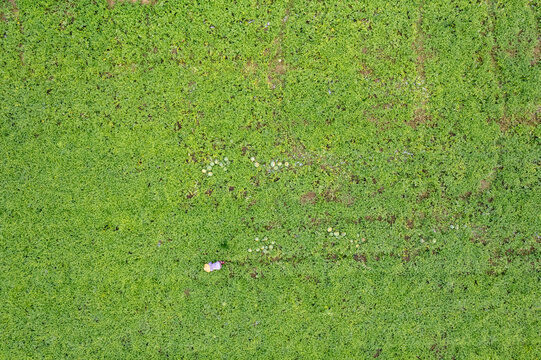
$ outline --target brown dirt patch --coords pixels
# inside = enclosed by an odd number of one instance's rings
[[[460,196],[461,199],[464,200],[468,201],[470,198],[472,194],[472,192],[470,191],[467,192],[461,195]]]
[[[257,269],[258,268],[253,268],[253,272],[250,273],[250,276],[254,279],[259,278],[263,278],[264,276],[262,271]]]
[[[352,194],[346,193],[340,197],[340,202],[344,204],[349,207],[350,206],[354,205],[356,200],[354,199],[356,198],[351,195]]]
[[[418,195],[418,202],[420,202],[428,198],[429,198],[430,194],[430,190],[429,192],[428,190],[423,192]]]
[[[541,106],[539,106],[536,111],[531,114],[531,124],[532,126],[537,125],[541,123]]]
[[[316,202],[316,198],[317,196],[315,192],[311,191],[312,192],[307,192],[306,194],[302,195],[300,199],[300,203],[303,205],[310,204],[315,204]]]
[[[17,18],[18,16],[19,10],[15,0],[8,0],[7,2],[11,4],[12,8],[12,11]]]
[[[517,53],[517,49],[515,48],[511,48],[506,50],[505,49],[506,54],[510,57],[512,58],[516,57]]]
[[[373,73],[373,71],[365,65],[363,63],[360,68],[359,73],[364,76],[367,77],[371,76]]]
[[[7,19],[4,13],[0,13],[0,21],[3,22],[7,22]]]
[[[404,262],[410,262],[418,254],[417,252],[413,252],[413,253],[406,249],[402,252],[401,257]]]
[[[414,225],[414,220],[412,219],[406,219],[406,224],[409,229],[413,229]]]
[[[256,73],[257,69],[257,64],[252,60],[248,60],[246,64],[244,65],[243,70],[244,75],[247,76],[253,75]]]
[[[534,111],[524,114],[521,116],[513,116],[505,115],[500,118],[497,122],[499,126],[502,131],[506,131],[516,125],[521,124],[531,126],[535,126],[541,124],[541,106]]]
[[[425,104],[426,106],[426,101],[422,101],[420,106],[421,106],[414,111],[413,120],[408,124],[414,128],[420,124],[425,123],[429,120],[430,120],[430,115],[427,114],[425,109],[424,108]]]
[[[486,238],[487,228],[486,226],[482,226],[472,225],[471,227],[473,232],[472,233],[471,242],[474,243],[480,243],[483,245],[487,245],[488,242]]]
[[[538,38],[538,42],[535,48],[534,49],[533,55],[533,59],[531,63],[532,66],[534,66],[538,64],[540,59],[541,59],[541,38]]]
[[[490,187],[490,182],[484,179],[480,181],[480,191],[483,192],[489,189]]]
[[[287,72],[287,66],[281,58],[277,58],[282,55],[278,54],[276,59],[272,60],[269,66],[269,69],[267,73],[267,84],[269,88],[274,89],[278,86],[282,86],[284,83],[284,76]],[[281,52],[281,48],[279,51]]]
[[[367,260],[366,256],[363,254],[354,254],[353,257],[354,260],[358,262],[364,262],[362,263],[366,264]]]
[[[274,70],[273,70],[275,74],[282,75],[286,74],[287,70],[287,68],[284,62],[283,61],[279,61],[278,64],[275,65]]]

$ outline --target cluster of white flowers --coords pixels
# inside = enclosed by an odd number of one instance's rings
[[[341,232],[337,231],[331,227],[327,228],[327,232],[328,232],[330,237],[334,237],[338,239],[339,239],[343,238],[347,236],[347,232]],[[362,243],[366,242],[366,240],[363,236],[362,239],[359,233],[356,235],[356,239],[349,239],[349,243],[352,245],[355,245],[356,249],[360,247],[360,242]],[[344,239],[347,241],[348,239],[349,238]]]
[[[346,232],[343,232],[341,233],[335,229],[334,228],[334,232],[332,227],[329,227],[327,230],[330,236],[333,237],[333,236],[337,238],[342,238],[346,236],[347,235]]]
[[[290,166],[289,162],[285,161],[276,160],[272,160],[267,164],[261,164],[254,158],[256,157],[251,157],[250,160],[254,165],[257,168],[261,167],[266,169],[268,171],[266,172],[276,171],[280,170],[284,168],[288,168]]]
[[[219,166],[225,172],[227,171],[227,167],[230,163],[228,157],[224,157],[222,161],[221,161],[217,159],[211,160],[210,162],[207,166],[202,169],[202,173],[207,175],[208,177],[213,176],[213,170],[214,166]]]
[[[268,242],[268,238],[266,237],[260,240],[259,237],[255,237],[254,241],[258,242],[257,247],[253,249],[251,248],[248,249],[248,252],[261,252],[264,254],[266,254],[274,249],[275,242],[274,241]],[[265,245],[262,243],[267,243],[270,245]]]

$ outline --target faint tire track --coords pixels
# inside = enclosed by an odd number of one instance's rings
[[[415,128],[417,126],[430,120],[427,107],[428,101],[428,93],[426,89],[426,74],[425,70],[426,54],[424,48],[424,44],[426,36],[422,28],[423,20],[423,12],[424,0],[420,4],[418,11],[418,17],[414,25],[416,33],[412,46],[413,50],[416,55],[415,62],[417,77],[416,82],[420,83],[420,90],[416,93],[417,103],[418,103],[413,115],[413,119],[410,121],[409,125]]]
[[[24,35],[24,29],[19,16],[19,9],[15,0],[7,0],[7,2],[12,6],[11,10],[15,19],[18,25],[21,35]],[[24,55],[23,46],[22,42],[18,44],[19,50],[19,57],[21,64],[21,66],[25,66],[25,62]]]

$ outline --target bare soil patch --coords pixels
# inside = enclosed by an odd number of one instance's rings
[[[246,64],[244,65],[243,70],[243,74],[246,76],[254,75],[256,73],[258,66],[253,60],[248,60]]]
[[[303,205],[310,204],[315,204],[316,202],[316,198],[317,196],[315,192],[311,191],[312,192],[307,192],[306,194],[302,195],[300,199],[300,203]]]
[[[511,116],[506,114],[496,121],[502,131],[506,131],[516,125],[521,124],[531,126],[535,126],[541,123],[541,106],[539,106],[536,111],[524,114],[521,116]]]
[[[490,182],[484,179],[480,181],[480,191],[483,192],[489,189],[490,187]]]

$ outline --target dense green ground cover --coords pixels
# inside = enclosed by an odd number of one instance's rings
[[[541,5],[538,0],[486,1],[274,1],[158,2],[151,6],[124,3],[109,7],[105,1],[14,1],[0,2],[0,250],[0,358],[225,358],[303,358],[541,359],[541,242],[540,139],[541,77],[539,31]],[[221,271],[205,274],[203,263],[218,260],[228,261]]]

